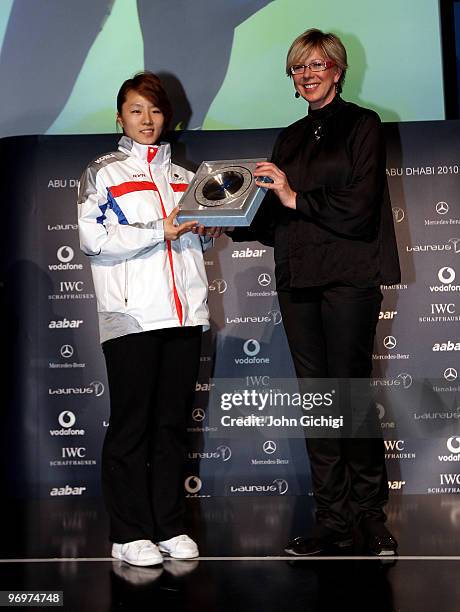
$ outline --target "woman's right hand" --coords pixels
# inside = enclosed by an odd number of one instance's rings
[[[181,224],[175,224],[175,220],[179,211],[179,207],[175,207],[168,217],[164,218],[164,236],[165,240],[174,240],[178,239],[181,235],[190,231],[199,224],[197,221],[191,221],[185,222]]]

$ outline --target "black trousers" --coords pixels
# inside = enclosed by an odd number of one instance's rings
[[[199,366],[201,342],[201,326],[157,330],[128,335],[104,342],[103,349],[107,368],[111,406],[110,421],[104,442],[102,460],[102,483],[104,498],[110,517],[110,541],[120,543],[141,539],[156,541],[168,539],[184,532],[184,467],[187,449],[186,442],[187,413],[192,403]]]
[[[369,378],[372,368],[372,349],[382,296],[379,288],[358,288],[347,286],[332,285],[325,287],[279,292],[279,301],[289,345],[298,378],[338,378],[342,379]],[[319,524],[340,532],[348,532],[354,523],[365,518],[385,521],[383,508],[388,498],[388,486],[382,436],[370,438],[307,438],[307,449],[311,466],[313,489],[317,507],[316,519]]]

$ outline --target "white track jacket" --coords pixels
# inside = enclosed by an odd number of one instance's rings
[[[101,342],[130,333],[180,326],[202,326],[206,330],[209,326],[209,314],[206,301],[208,284],[203,259],[203,251],[213,240],[203,239],[189,232],[174,241],[164,241],[163,219],[170,214],[193,177],[192,173],[171,162],[170,144],[142,145],[123,135],[120,141],[118,151],[106,154],[93,161],[84,172],[80,181],[78,201],[78,220],[81,249],[90,259],[98,310]]]

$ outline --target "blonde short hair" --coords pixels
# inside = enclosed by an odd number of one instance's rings
[[[296,38],[291,45],[287,55],[286,64],[286,74],[291,77],[290,67],[294,65],[302,63],[303,59],[316,49],[320,50],[325,57],[333,61],[341,69],[342,73],[337,85],[337,90],[340,94],[344,82],[346,71],[348,67],[346,50],[339,37],[332,33],[325,33],[317,29],[313,28],[307,30]]]

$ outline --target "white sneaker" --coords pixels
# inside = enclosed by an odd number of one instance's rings
[[[189,536],[183,534],[174,537],[168,540],[159,542],[158,547],[161,552],[175,559],[190,559],[198,557],[199,553],[197,545]]]
[[[163,558],[157,546],[149,540],[138,540],[121,544],[114,543],[112,547],[112,557],[122,560],[132,565],[141,566],[145,566],[161,564],[163,560]]]

